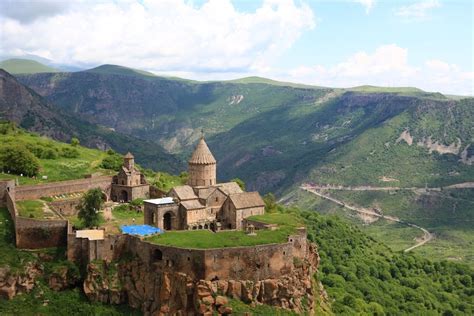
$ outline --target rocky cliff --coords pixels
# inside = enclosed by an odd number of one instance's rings
[[[190,313],[197,314],[211,315],[216,312],[220,314],[230,314],[232,310],[228,303],[229,298],[237,299],[251,305],[260,304],[266,304],[300,313],[313,311],[314,306],[315,289],[313,276],[319,266],[319,257],[315,244],[309,244],[307,257],[302,260],[294,260],[294,270],[289,274],[277,279],[253,280],[194,280],[188,274],[164,270],[158,266],[150,266],[137,259],[115,263],[93,263],[89,264],[86,278],[84,282],[84,291],[90,300],[113,304],[128,303],[131,307],[139,309],[146,315],[153,315],[160,314],[169,315]]]

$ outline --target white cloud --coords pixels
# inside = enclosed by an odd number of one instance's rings
[[[352,0],[355,2],[360,4],[365,8],[366,12],[366,14],[369,14],[371,10],[374,6],[376,2],[375,0]]]
[[[37,19],[55,15],[67,10],[71,3],[67,1],[49,0],[2,0],[0,3],[0,15],[1,15],[15,19],[23,23],[28,23]]]
[[[441,6],[438,0],[427,0],[419,2],[410,5],[399,7],[395,12],[396,15],[405,18],[409,19],[422,20],[428,18],[429,11],[433,9]]]
[[[2,32],[2,44],[0,48],[0,55],[36,54],[59,63],[94,65],[105,63],[118,64],[160,72],[172,71],[193,72],[239,72],[264,70],[268,68],[272,61],[291,46],[300,36],[302,32],[315,26],[315,17],[309,6],[303,3],[297,5],[291,0],[265,0],[255,12],[249,13],[239,12],[232,4],[230,0],[211,0],[198,7],[185,0],[178,1],[170,0],[116,1],[110,2],[85,0],[81,2],[74,2],[68,10],[51,14],[40,19],[31,19],[26,24],[17,16],[11,14],[0,17],[0,28]]]
[[[281,73],[277,76],[282,79],[294,81],[323,86],[344,87],[350,87],[362,85],[388,86],[395,87],[408,86],[417,87],[429,91],[439,91],[444,93],[466,95],[474,95],[474,72],[464,71],[457,65],[434,59],[426,61],[423,65],[417,67],[408,64],[408,50],[393,44],[378,47],[373,53],[359,52],[351,56],[346,60],[331,67],[325,67],[321,65],[309,66],[301,66],[289,71],[288,74]]]

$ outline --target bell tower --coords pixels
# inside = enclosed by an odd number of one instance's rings
[[[124,159],[123,166],[130,171],[133,171],[134,169],[134,157],[129,151],[124,157]]]
[[[204,136],[202,136],[198,143],[188,163],[188,168],[189,178],[187,184],[194,187],[197,186],[208,186],[216,184],[216,161],[204,139]]]

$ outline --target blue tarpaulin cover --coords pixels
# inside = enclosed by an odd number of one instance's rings
[[[121,228],[122,232],[127,234],[144,236],[149,235],[153,235],[158,233],[162,233],[162,230],[156,227],[155,227],[148,225],[122,225]]]

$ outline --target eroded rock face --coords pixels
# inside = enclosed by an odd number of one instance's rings
[[[144,264],[137,259],[131,261],[113,265],[105,265],[89,264],[87,277],[84,282],[84,291],[89,299],[103,303],[120,304],[126,303],[134,308],[142,310],[145,315],[201,314],[205,315],[220,314],[230,314],[232,310],[228,303],[228,298],[238,299],[248,304],[265,304],[291,310],[300,313],[313,310],[314,289],[312,278],[319,264],[319,257],[314,244],[309,244],[308,255],[304,260],[295,260],[293,272],[278,279],[252,280],[194,280],[187,274]]]
[[[12,272],[9,267],[4,267],[0,268],[0,296],[7,299],[11,299],[17,295],[17,294],[30,292],[34,287],[36,278],[43,273],[41,266],[38,264],[33,262],[29,262],[26,266],[23,273]]]

